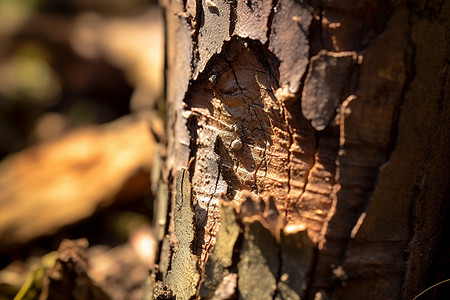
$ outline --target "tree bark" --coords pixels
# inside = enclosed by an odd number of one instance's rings
[[[292,0],[258,1],[163,1],[166,21],[166,83],[168,141],[155,218],[160,244],[155,298],[198,299],[411,299],[426,288],[449,275],[443,267],[449,253],[444,238],[448,233],[449,151],[449,1],[296,1]],[[433,297],[440,297],[436,288]]]

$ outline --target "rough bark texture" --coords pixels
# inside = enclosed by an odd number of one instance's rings
[[[162,182],[168,186],[169,195],[159,197],[169,206],[165,238],[161,238],[160,263],[156,278],[179,299],[201,298],[206,299],[361,299],[411,299],[427,286],[445,277],[445,271],[437,272],[439,263],[446,259],[445,243],[441,237],[448,231],[448,202],[449,107],[448,102],[449,70],[449,3],[441,1],[295,1],[291,0],[257,1],[164,1],[167,29],[167,50],[168,151]],[[179,264],[177,257],[184,254],[196,257],[188,261],[196,265],[184,287],[170,279]],[[178,219],[179,199],[188,195],[192,216]],[[173,180],[181,174],[189,183],[189,193]],[[181,237],[179,226],[192,230]],[[187,239],[190,253],[185,253]]]

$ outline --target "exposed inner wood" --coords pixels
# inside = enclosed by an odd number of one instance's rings
[[[319,203],[312,212],[301,209],[301,202],[316,155],[316,133],[307,120],[297,113],[301,109],[299,101],[295,101],[295,96],[279,88],[277,82],[277,75],[272,66],[276,60],[258,43],[239,39],[226,44],[223,53],[211,61],[209,70],[193,85],[187,101],[190,113],[191,135],[196,137],[196,158],[193,179],[194,196],[198,204],[197,224],[205,225],[205,243],[207,244],[216,227],[216,221],[211,211],[217,212],[217,201],[219,193],[226,193],[229,199],[240,203],[243,191],[250,191],[256,195],[263,197],[274,196],[278,210],[283,214],[288,222],[317,223],[315,232],[311,224],[311,237],[316,240],[331,204],[329,200],[321,199],[324,203]],[[317,186],[308,190],[310,194],[330,193],[331,188]],[[314,168],[315,172],[319,172],[325,168],[319,165]],[[327,178],[332,180],[332,172]],[[209,214],[208,220],[203,219]]]

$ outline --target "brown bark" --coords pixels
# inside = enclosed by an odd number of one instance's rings
[[[161,241],[160,266],[156,278],[166,283],[177,298],[307,299],[388,299],[411,298],[443,276],[446,272],[436,273],[437,262],[445,259],[444,242],[440,237],[449,230],[439,225],[448,223],[448,160],[444,159],[448,150],[449,108],[448,104],[449,4],[443,2],[335,1],[188,1],[164,2],[167,28],[167,50],[168,152],[164,177],[169,191],[169,210],[168,235]],[[176,256],[194,255],[195,270],[191,275],[198,280],[173,283],[172,272],[179,272]],[[188,208],[193,212],[193,233],[181,233],[180,226],[190,226],[191,218],[184,215],[186,221],[177,223],[177,212]],[[188,193],[182,188],[175,188],[175,177],[180,178],[193,184]],[[229,234],[236,225],[240,230],[237,239]],[[434,260],[422,258],[427,248]],[[174,199],[186,194],[185,202]],[[191,252],[185,254],[186,240]]]

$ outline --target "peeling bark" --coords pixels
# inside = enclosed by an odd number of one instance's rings
[[[161,245],[161,264],[155,278],[170,285],[172,273],[180,268],[177,257],[186,251],[178,247],[179,235],[177,227],[181,223],[191,229],[182,236],[189,236],[189,262],[196,264],[188,278],[199,278],[199,283],[189,282],[190,293],[173,291],[178,299],[200,298],[205,299],[360,299],[388,299],[411,298],[434,279],[432,262],[417,262],[420,255],[428,246],[437,254],[441,239],[424,240],[425,233],[438,235],[448,229],[439,229],[438,222],[448,221],[448,212],[440,211],[449,179],[447,174],[431,183],[424,176],[430,172],[445,172],[448,163],[436,163],[448,145],[448,119],[448,48],[435,43],[432,52],[425,49],[432,42],[417,33],[429,30],[448,45],[448,2],[432,13],[435,19],[423,16],[403,1],[246,1],[189,1],[164,3],[168,33],[167,53],[168,153],[163,181],[168,184],[169,202],[167,234]],[[181,168],[189,168],[192,185],[192,221],[182,221],[177,216],[179,188],[175,193],[174,179]],[[423,106],[424,95],[429,95],[428,115],[414,110]],[[431,203],[430,213],[416,210],[422,202]],[[420,191],[425,185],[432,191],[435,201]],[[420,280],[414,265],[427,274]],[[431,66],[425,63],[427,58],[439,61]],[[410,121],[415,115],[422,123]],[[436,84],[421,85],[434,79]],[[407,152],[413,150],[417,159]],[[425,156],[430,150],[434,157]]]

